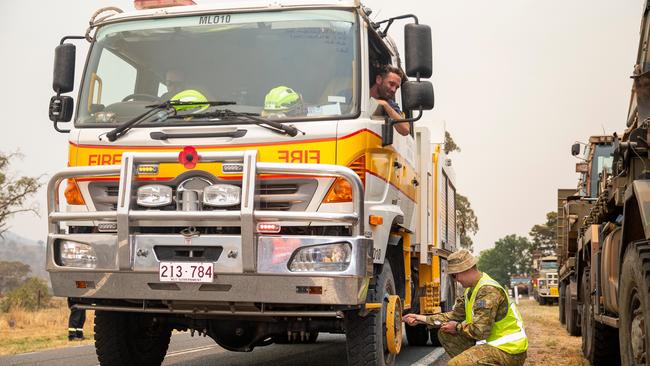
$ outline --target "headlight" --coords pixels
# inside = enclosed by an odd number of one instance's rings
[[[64,266],[84,268],[95,268],[97,258],[94,249],[89,245],[71,241],[62,241],[60,244],[60,252],[61,264]]]
[[[208,206],[223,207],[236,205],[240,203],[241,188],[237,186],[225,184],[216,184],[204,188],[203,195],[203,203]]]
[[[138,188],[137,195],[137,204],[141,206],[148,207],[155,207],[164,206],[172,203],[172,188],[167,186],[153,184],[155,185],[145,185]]]
[[[297,250],[290,261],[289,266],[290,271],[295,272],[328,271],[344,271],[349,267],[351,256],[351,245],[347,243],[339,243],[335,244],[329,244],[305,247]]]

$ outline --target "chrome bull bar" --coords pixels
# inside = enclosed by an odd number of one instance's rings
[[[131,224],[141,221],[157,221],[157,226],[178,226],[178,220],[190,226],[241,226],[241,231],[243,272],[254,272],[256,254],[254,237],[257,222],[266,221],[289,221],[338,222],[352,224],[352,236],[361,236],[364,232],[363,184],[357,174],[347,167],[327,164],[298,164],[257,162],[257,150],[247,150],[243,151],[213,152],[197,152],[200,162],[241,163],[243,167],[242,176],[241,207],[240,211],[162,211],[130,210],[133,193],[137,164],[173,163],[178,161],[178,152],[124,152],[120,165],[77,167],[66,168],[53,176],[48,183],[47,191],[49,234],[61,234],[59,222],[76,220],[87,221],[99,220],[117,222],[118,265],[120,270],[129,270],[133,262],[133,251],[130,244]],[[351,184],[353,196],[353,212],[347,213],[297,212],[255,210],[255,189],[258,174],[288,174],[343,178]],[[110,176],[119,175],[117,211],[67,212],[60,212],[59,191],[60,184],[66,179],[85,177]]]

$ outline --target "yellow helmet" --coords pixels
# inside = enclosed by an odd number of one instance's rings
[[[180,92],[173,96],[171,99],[172,102],[207,102],[208,100],[203,94],[196,90],[191,89],[187,89]],[[192,113],[197,113],[206,110],[211,105],[207,104],[190,104],[184,105],[174,105],[173,107],[178,111],[188,111],[193,110]]]
[[[285,86],[277,86],[270,90],[265,97],[263,114],[283,114],[288,116],[293,115],[298,115],[303,112],[304,106],[301,95],[290,88]]]

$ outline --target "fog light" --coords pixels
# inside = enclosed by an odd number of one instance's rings
[[[167,186],[153,184],[155,185],[145,185],[138,188],[137,195],[137,204],[141,206],[148,207],[155,207],[164,206],[172,203],[172,188]]]
[[[225,184],[216,184],[204,188],[203,195],[203,202],[205,205],[217,207],[223,207],[236,205],[240,203],[241,188],[237,186]]]
[[[90,245],[71,241],[62,241],[60,244],[60,253],[61,263],[63,266],[83,268],[95,268],[97,259],[94,249]]]
[[[279,224],[271,223],[258,223],[257,226],[257,232],[262,233],[278,233],[281,231],[281,227]]]
[[[297,250],[293,256],[289,263],[289,269],[294,272],[330,271],[344,271],[349,267],[351,256],[351,245],[348,243],[338,243],[334,244],[329,244],[305,247]]]

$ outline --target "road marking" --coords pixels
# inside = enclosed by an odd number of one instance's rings
[[[440,347],[438,347],[433,351],[419,360],[409,366],[428,366],[432,364],[438,360],[445,352],[444,348]]]
[[[169,352],[165,357],[172,357],[186,354],[204,351],[212,349],[217,348],[217,344],[213,345],[198,347],[185,350],[177,351],[173,352]]]

